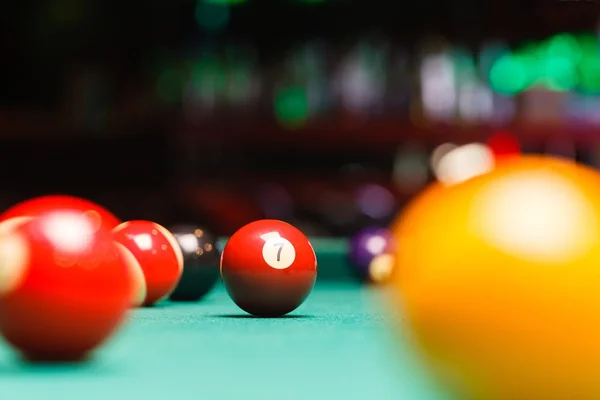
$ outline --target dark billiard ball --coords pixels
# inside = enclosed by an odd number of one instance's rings
[[[275,317],[284,315],[294,310],[302,304],[311,291],[315,283],[317,272],[317,262],[313,248],[306,236],[299,230],[290,224],[277,220],[259,220],[246,225],[233,234],[225,246],[221,258],[221,276],[225,287],[232,300],[243,310],[256,316],[265,317]]]
[[[389,281],[392,276],[394,267],[393,256],[391,246],[393,244],[391,231],[387,228],[375,227],[369,227],[360,231],[351,239],[349,252],[350,264],[354,275],[360,280],[364,282],[375,283],[383,283]]]
[[[55,211],[47,210],[40,216],[10,218],[0,223],[0,332],[4,338],[27,358],[38,361],[72,361],[79,360],[101,345],[121,324],[129,308],[134,290],[134,282],[125,259],[113,241],[111,231],[90,214],[81,212],[79,206],[72,209],[63,206]]]
[[[171,231],[175,237],[181,248],[184,256],[184,265],[183,274],[176,289],[171,295],[171,300],[178,301],[197,301],[207,294],[215,285],[218,280],[219,274],[219,268],[220,254],[216,246],[216,237],[209,231],[202,227],[183,225],[171,227]]]

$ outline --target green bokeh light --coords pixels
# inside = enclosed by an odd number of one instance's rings
[[[526,79],[525,86],[521,90],[526,90],[530,87],[540,85],[547,86],[546,65],[546,57],[543,49],[537,44],[531,43],[519,49],[515,55],[520,61],[523,66],[526,73]]]
[[[574,63],[578,62],[581,57],[581,48],[576,38],[568,34],[562,34],[555,36],[548,41],[545,46],[545,52],[547,57],[556,58],[564,58]]]
[[[556,91],[566,91],[571,90],[578,84],[578,76],[576,68],[570,59],[563,57],[552,57],[545,60],[544,81],[548,89]]]
[[[529,83],[531,74],[527,60],[512,54],[508,54],[501,57],[494,63],[490,71],[489,79],[491,85],[494,90],[502,94],[509,95],[513,95],[525,89]]]
[[[275,114],[280,123],[285,126],[291,128],[299,127],[307,120],[309,111],[307,92],[302,87],[287,87],[277,93],[275,100]]]
[[[540,43],[528,42],[521,47],[518,52],[498,58],[490,70],[489,77],[493,89],[502,94],[516,94],[534,85],[541,85],[550,90],[563,92],[578,89],[586,93],[600,94],[600,50],[598,39],[592,34],[573,35],[564,33],[552,37]]]
[[[599,49],[598,39],[594,35],[588,34],[581,34],[577,38],[582,55],[588,54],[593,54],[598,53]]]
[[[592,94],[600,94],[600,54],[590,54],[584,56],[579,64],[580,86],[579,86],[582,91]]]
[[[230,11],[228,5],[226,4],[199,1],[196,6],[195,15],[196,21],[200,27],[208,31],[219,31],[223,29],[228,25],[230,18]]]
[[[215,58],[208,56],[198,61],[194,66],[192,72],[192,83],[194,91],[202,95],[204,93],[222,93],[226,88],[226,80],[225,71],[223,65]]]

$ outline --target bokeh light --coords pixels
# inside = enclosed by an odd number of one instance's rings
[[[512,54],[506,54],[497,60],[491,68],[489,77],[491,86],[499,93],[509,95],[513,95],[525,89],[529,83],[528,68],[527,62],[523,59]]]
[[[213,0],[209,1],[203,0],[199,0],[197,4],[195,14],[196,20],[199,26],[200,27],[208,31],[219,31],[225,28],[228,24],[230,20],[230,12],[227,1],[217,1]]]
[[[387,218],[393,214],[395,210],[395,199],[392,193],[386,188],[380,185],[374,184],[368,184],[360,188],[356,196],[358,206],[362,213],[374,219],[383,219]]]
[[[486,145],[479,143],[472,143],[455,148],[442,156],[437,165],[435,172],[438,180],[449,185],[456,184],[486,173],[490,171],[494,168],[494,158],[492,153]]]
[[[283,89],[278,92],[275,98],[275,113],[280,123],[284,126],[290,128],[296,128],[302,125],[307,120],[309,109],[307,94],[303,88],[295,86],[291,86]]]

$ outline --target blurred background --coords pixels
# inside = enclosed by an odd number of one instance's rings
[[[430,159],[435,148],[445,143],[485,142],[499,137],[518,141],[523,151],[560,155],[600,168],[600,50],[598,34],[600,2],[593,0],[423,0],[400,2],[377,0],[187,0],[132,2],[109,0],[27,0],[0,2],[0,145],[1,209],[35,195],[62,193],[83,196],[105,205],[123,219],[151,219],[164,224],[195,222],[210,226],[217,234],[226,235],[254,219],[266,217],[287,220],[311,235],[347,236],[365,225],[387,224],[401,207],[432,178]]]

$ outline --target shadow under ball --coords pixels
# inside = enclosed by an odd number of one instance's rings
[[[220,253],[216,247],[216,238],[212,233],[201,227],[188,225],[180,225],[169,228],[181,247],[184,257],[184,269],[180,280],[174,292],[170,295],[170,299],[174,301],[197,301],[207,294],[215,285],[219,276]]]

